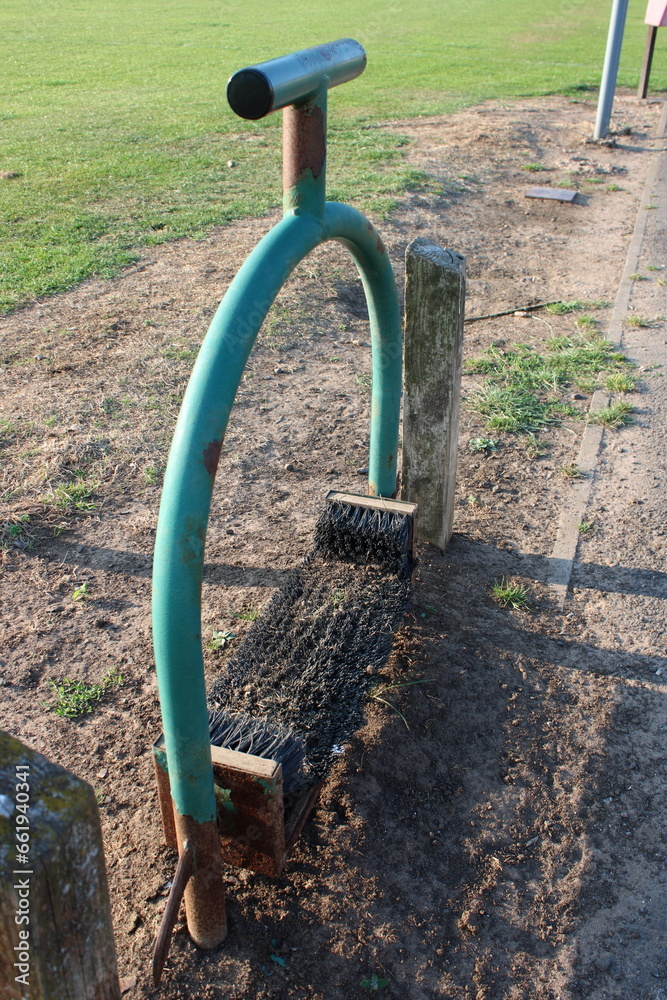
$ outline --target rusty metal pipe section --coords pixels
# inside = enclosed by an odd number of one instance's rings
[[[283,209],[285,214],[291,213],[308,212],[323,222],[325,214],[326,194],[326,137],[327,115],[327,89],[323,86],[314,95],[298,104],[283,108]]]
[[[349,81],[360,75],[365,68],[367,59],[365,51],[358,41],[348,38],[339,40],[296,52],[239,70],[229,79],[227,87],[227,98],[231,108],[238,116],[250,120],[258,120],[272,112],[300,102],[314,95],[324,85],[329,89]]]

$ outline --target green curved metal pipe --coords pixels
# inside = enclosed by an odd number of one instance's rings
[[[285,216],[254,249],[232,282],[213,320],[201,348],[181,408],[168,461],[158,521],[153,572],[153,637],[172,797],[178,813],[202,824],[216,819],[201,638],[201,597],[206,533],[216,469],[231,409],[253,343],[272,302],[292,270],[316,245],[331,239],[343,242],[353,255],[364,285],[369,308],[372,345],[372,384],[369,492],[391,497],[395,492],[402,367],[402,339],[399,309],[392,269],[380,237],[370,222],[354,208],[336,203],[327,203],[323,218],[298,210]]]

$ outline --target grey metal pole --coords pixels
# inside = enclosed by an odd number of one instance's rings
[[[611,16],[602,78],[594,134],[595,139],[604,138],[608,132],[615,90],[628,4],[628,0],[613,0]]]

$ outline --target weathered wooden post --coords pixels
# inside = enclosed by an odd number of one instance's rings
[[[121,1000],[98,809],[92,786],[0,731],[0,995],[3,1000]]]
[[[445,550],[452,534],[459,418],[465,294],[465,258],[453,251],[444,249],[423,238],[417,238],[408,246],[406,254],[405,305],[405,386],[403,432],[402,495],[418,505],[417,533],[419,538]]]
[[[647,36],[638,89],[638,96],[641,100],[646,98],[648,85],[651,69],[654,49],[657,32],[657,28],[661,26],[667,26],[667,0],[649,0],[645,18],[645,22],[648,26]]]

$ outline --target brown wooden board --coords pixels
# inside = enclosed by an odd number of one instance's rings
[[[370,509],[402,514],[414,517],[418,509],[417,504],[382,497],[342,492],[331,490],[326,495],[326,501],[354,505]]]
[[[275,877],[281,873],[285,858],[284,814],[281,764],[271,760],[212,746],[211,753],[217,808],[217,816],[223,860],[227,863]],[[173,805],[171,798],[164,739],[161,735],[153,747],[165,843],[174,848]]]

